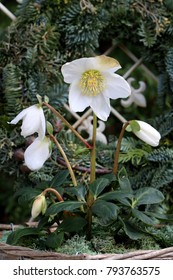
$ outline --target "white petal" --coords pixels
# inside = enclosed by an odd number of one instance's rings
[[[158,146],[159,142],[160,141],[156,138],[151,137],[151,135],[147,134],[143,131],[140,131],[133,133],[140,139],[146,143],[154,147],[157,146]]]
[[[38,135],[40,139],[43,139],[45,137],[46,129],[46,122],[44,113],[42,108],[41,107],[40,116],[40,124],[38,128]]]
[[[107,97],[114,99],[120,98],[124,98],[128,97],[131,93],[131,89],[129,85],[126,80],[122,77],[116,74],[106,73],[104,73],[104,77],[105,77],[107,83],[105,93]]]
[[[29,169],[33,171],[35,170],[39,170],[43,165],[45,161],[49,158],[50,154],[49,148],[50,146],[50,141],[46,136],[43,140],[36,138],[32,144],[27,148],[24,154],[25,163]]]
[[[71,62],[69,62],[63,65],[61,69],[62,73],[64,77],[64,81],[67,83],[71,83],[76,80],[80,80],[82,73],[88,70],[93,69],[94,69],[94,66],[95,58],[79,58],[81,59],[77,59]]]
[[[135,135],[142,140],[152,146],[154,146],[154,147],[159,145],[159,142],[161,138],[161,136],[159,132],[157,130],[147,123],[142,121],[136,121],[139,123],[140,127],[140,131],[136,132]]]
[[[75,112],[81,112],[85,110],[90,104],[91,100],[92,97],[85,95],[82,94],[77,82],[75,82],[71,84],[69,91],[69,105],[72,111],[73,110]]]
[[[29,108],[27,108],[23,110],[10,122],[8,123],[11,124],[16,124],[21,120],[22,120],[25,115],[27,112]]]
[[[121,66],[117,60],[111,57],[110,57],[103,55],[99,55],[101,56],[96,56],[96,60],[97,64],[98,64],[97,69],[101,71],[109,71],[113,73],[114,72],[121,68]]]
[[[36,117],[30,115],[26,115],[23,120],[23,122],[21,128],[21,135],[24,137],[26,137],[33,134],[38,131],[38,130],[40,123],[40,119],[39,119]]]
[[[46,123],[43,111],[43,109],[37,104],[38,105],[33,105],[25,109],[16,116],[10,123],[11,124],[15,124],[19,122],[19,121],[23,119],[22,125],[21,128],[21,135],[25,137],[26,137],[35,133],[36,132],[38,132],[40,138],[44,138],[45,134],[46,127]]]
[[[41,108],[36,105],[29,107],[27,112],[23,119],[23,122],[21,128],[21,135],[25,137],[31,135],[36,132],[38,132],[40,137],[41,138],[43,139],[45,135],[46,125],[45,117],[44,116],[43,109]]]
[[[129,96],[130,97],[125,100],[121,99],[123,100],[120,101],[122,106],[126,108],[130,106],[133,102],[133,97],[131,96],[133,95]]]
[[[133,95],[133,99],[135,104],[141,107],[146,107],[146,100],[145,96],[141,93],[134,93],[136,92],[132,93]]]
[[[104,94],[100,94],[94,97],[92,97],[92,101],[90,105],[93,111],[98,118],[104,121],[106,121],[110,114],[110,104],[109,99],[104,96]]]
[[[149,124],[143,121],[137,120],[138,124],[139,123],[141,130],[145,131],[145,132],[150,134],[154,136],[152,137],[161,138],[160,133],[153,127]]]

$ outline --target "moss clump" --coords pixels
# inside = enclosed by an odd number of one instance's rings
[[[67,240],[66,242],[62,244],[63,245],[56,250],[59,253],[63,253],[71,255],[84,254],[94,254],[94,252],[91,247],[91,243],[89,241],[88,242],[84,236],[80,236],[76,234],[72,238]]]
[[[173,225],[167,225],[165,226],[164,226],[159,229],[155,229],[151,228],[150,232],[152,235],[154,239],[161,247],[162,248],[170,247],[173,246]]]

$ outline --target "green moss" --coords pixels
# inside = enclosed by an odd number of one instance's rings
[[[164,226],[159,229],[153,229],[153,227],[150,231],[150,232],[155,240],[156,240],[157,244],[158,242],[162,248],[169,247],[173,246],[173,225],[167,225],[165,226]]]
[[[152,236],[148,235],[144,236],[142,239],[136,240],[132,240],[125,235],[123,231],[121,231],[115,236],[112,229],[110,228],[109,230],[103,231],[105,232],[100,231],[99,235],[94,236],[92,240],[92,242],[97,253],[122,253],[139,250],[143,250],[160,249],[160,245],[159,244]]]
[[[59,253],[63,253],[71,255],[84,254],[84,253],[88,254],[92,254],[96,253],[92,250],[91,245],[91,243],[89,241],[88,242],[84,236],[74,235],[72,238],[67,240],[61,247],[56,250]]]
[[[0,235],[0,243],[6,243],[7,238],[11,232],[9,231],[5,231],[5,230],[1,232]]]

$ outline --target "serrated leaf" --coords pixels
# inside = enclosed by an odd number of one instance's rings
[[[92,212],[96,215],[101,219],[101,223],[105,225],[106,225],[116,220],[117,219],[118,211],[118,207],[114,204],[113,203],[102,200],[96,200],[92,207]]]
[[[75,217],[71,216],[73,217],[69,217],[63,220],[63,222],[59,225],[58,230],[61,230],[65,232],[78,232],[83,229],[83,228],[87,223],[85,219],[81,217],[73,216]]]
[[[47,210],[45,215],[47,216],[50,215],[54,215],[60,212],[65,210],[68,211],[72,211],[78,208],[80,208],[80,206],[84,205],[84,202],[72,201],[65,201],[61,202],[58,202],[51,205]]]
[[[100,178],[96,180],[89,186],[89,189],[92,193],[95,199],[97,198],[97,197],[109,184],[110,183],[108,179],[104,178]]]
[[[139,206],[139,205],[146,204],[153,204],[162,202],[164,199],[163,193],[158,190],[154,188],[148,187],[150,188],[146,187],[144,188],[142,188],[136,191],[135,196],[136,203],[135,204]]]

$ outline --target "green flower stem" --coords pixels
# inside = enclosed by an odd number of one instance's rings
[[[45,196],[47,192],[51,192],[55,195],[59,202],[60,201],[64,201],[62,197],[57,190],[56,190],[52,188],[47,188],[42,192],[43,193],[41,194]]]
[[[54,135],[50,135],[50,137],[54,142],[58,148],[65,161],[70,174],[72,179],[73,184],[76,188],[77,184],[76,178],[73,171],[73,170],[69,161],[65,153],[60,144]]]
[[[115,153],[114,160],[113,171],[112,171],[114,175],[115,173],[115,176],[118,170],[118,164],[120,149],[121,144],[124,133],[126,128],[129,124],[129,122],[125,122],[127,123],[123,124],[118,140]]]
[[[97,118],[95,114],[93,114],[93,127],[92,144],[92,148],[90,154],[90,163],[91,167],[90,178],[90,183],[94,182],[96,177],[96,136],[97,122]],[[88,222],[87,235],[88,240],[92,239],[91,238],[92,219],[92,210],[91,208],[94,201],[94,198],[92,193],[90,192],[88,193],[87,202],[88,209],[87,212],[87,218]]]
[[[56,110],[50,105],[48,103],[44,102],[42,104],[48,107],[55,115],[59,117],[72,132],[84,143],[87,148],[92,149],[92,148],[88,142],[79,134],[67,120]]]
[[[96,173],[96,137],[97,121],[97,117],[94,113],[93,116],[93,128],[92,143],[92,147],[90,157],[91,170],[90,177],[90,183],[94,182],[95,181]]]

